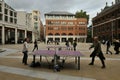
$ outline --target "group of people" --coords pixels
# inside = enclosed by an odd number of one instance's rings
[[[103,68],[107,67],[105,65],[105,61],[104,63],[105,58],[101,49],[101,45],[99,39],[98,41],[98,37],[95,37],[93,38],[94,42],[93,40],[93,45],[90,45],[92,46],[88,49],[90,49],[94,47],[94,51],[90,54],[90,57],[92,57],[92,60],[90,64],[88,65],[94,65],[94,61],[96,55],[97,56],[100,58],[102,65],[101,69],[102,68]],[[103,44],[106,44],[107,46],[106,50],[106,54],[109,54],[109,52],[112,56],[112,53],[109,49],[111,45],[111,44],[113,44],[115,52],[115,54],[119,54],[119,50],[120,44],[119,40],[115,39],[114,38],[113,43],[110,42],[112,41],[108,40]]]
[[[104,63],[105,58],[102,51],[101,46],[101,44],[98,38],[99,37],[94,37],[93,39],[93,43],[90,47],[89,49],[94,48],[93,52],[90,54],[90,57],[92,57],[92,59],[90,63],[88,64],[90,65],[94,65],[94,61],[96,56],[99,57],[100,61],[101,59],[102,67],[100,68],[105,68],[106,67],[105,62]],[[29,39],[27,38],[25,38],[23,45],[23,51],[22,51],[24,55],[23,54],[23,58],[22,62],[26,65],[27,65],[28,51],[28,43]],[[116,39],[113,43],[115,47],[114,46],[114,50],[117,52],[114,54],[119,54],[119,52],[120,42],[117,40]],[[111,45],[110,41],[108,40],[106,43],[107,47],[106,50],[106,54],[110,53],[111,55],[112,53],[109,49]],[[38,50],[38,47],[37,40],[35,40],[34,45],[34,47],[32,51],[36,50],[34,49]],[[75,39],[72,44],[74,49],[74,51],[76,51],[77,43]],[[69,41],[66,41],[65,45],[67,46],[65,47],[70,47]]]
[[[23,52],[23,56],[22,63],[26,65],[27,65],[28,52],[28,44],[29,40],[30,39],[26,38],[24,40],[22,54]],[[37,41],[36,39],[34,42],[34,47],[32,51],[32,53],[35,49],[38,50],[38,46]]]
[[[110,42],[112,41],[108,40],[104,43],[107,45],[106,52],[106,54],[110,54],[109,53],[112,55],[113,54],[112,51],[109,50],[111,46],[111,45],[115,46],[114,47],[115,54],[119,54],[120,41],[116,39],[115,40],[114,38],[113,43]]]

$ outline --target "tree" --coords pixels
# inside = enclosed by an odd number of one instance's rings
[[[87,11],[80,10],[82,11],[78,11],[75,13],[75,17],[78,18],[86,18],[87,20],[87,24],[89,21],[89,15],[85,12]]]
[[[90,25],[87,29],[87,42],[92,42],[92,25]]]

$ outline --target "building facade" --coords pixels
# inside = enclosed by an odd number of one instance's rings
[[[33,34],[33,30],[32,32],[33,28],[31,24],[31,13],[27,13],[26,11],[17,11],[17,25],[20,26],[18,27],[22,29],[18,29],[18,34],[17,32],[18,38],[17,36],[18,40],[18,44],[20,41],[21,40],[22,40],[27,37],[27,39],[28,37],[30,41],[32,41],[32,37],[31,37]],[[27,32],[24,32],[25,29]]]
[[[4,0],[0,0],[0,44],[5,44],[18,43],[22,43],[20,42],[24,40],[23,39],[27,37],[31,40],[32,36],[31,38],[33,32],[31,31],[33,31],[31,27],[28,25],[30,25],[29,22],[29,18],[30,18],[28,14],[25,12],[18,12],[15,10],[10,6],[6,3],[5,2]]]
[[[87,32],[87,19],[83,18],[75,18],[75,15],[71,13],[67,12],[63,12],[59,11],[58,12],[54,11],[53,12],[47,13],[45,14],[46,28],[45,27],[46,31],[46,41],[51,40],[49,41],[54,41],[65,42],[67,40],[71,41],[76,40],[79,42],[86,42]]]
[[[106,2],[106,4],[105,8],[100,11],[102,12],[96,14],[98,15],[92,19],[93,25],[93,36],[100,36],[98,37],[102,40],[108,40],[108,39],[112,41],[114,39],[120,39],[120,0],[115,0],[115,4],[114,5],[112,1],[112,6],[108,6]]]
[[[32,38],[33,36],[33,42],[36,38],[36,40],[40,40],[40,26],[41,22],[40,17],[40,11],[36,10],[33,10],[32,13],[32,24],[33,30],[33,34]]]

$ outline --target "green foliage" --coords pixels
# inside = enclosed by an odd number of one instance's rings
[[[85,12],[87,11],[80,10],[82,11],[78,11],[75,13],[75,17],[78,18],[86,18],[88,23],[89,19],[89,15]]]

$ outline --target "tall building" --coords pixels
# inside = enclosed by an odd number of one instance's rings
[[[31,27],[30,29],[27,25],[26,27],[26,21],[25,19],[26,13],[22,12],[23,13],[17,13],[17,11],[11,7],[11,6],[6,3],[5,2],[4,0],[0,0],[0,44],[4,44],[17,43],[22,40],[21,39],[21,37],[23,41],[23,38],[30,36],[30,38],[32,34],[31,34],[32,32]]]
[[[115,0],[115,2],[116,4],[120,3],[120,0]]]
[[[0,0],[0,43],[4,44],[7,43],[12,42],[10,43],[15,43],[15,32],[17,25],[16,26],[17,22],[17,13],[14,9],[4,2],[4,0]],[[17,38],[16,41],[17,43]]]
[[[67,12],[57,11],[53,11],[45,14],[46,28],[46,42],[47,40],[54,41],[65,42],[67,40],[71,41],[76,40],[79,42],[86,42],[87,32],[87,19],[83,18],[75,18],[75,15],[71,13]]]
[[[20,39],[21,40],[22,40],[27,37],[27,39],[28,37],[30,41],[32,41],[32,37],[31,37],[33,32],[32,31],[33,29],[31,25],[31,13],[27,13],[26,11],[17,11],[17,24],[20,29],[21,27],[21,30],[18,30],[18,43]],[[26,30],[25,32],[23,31]],[[26,33],[26,31],[27,31],[27,32]]]
[[[37,10],[33,10],[32,13],[32,21],[33,33],[34,34],[33,37],[33,42],[36,38],[36,40],[40,40],[40,22],[41,24],[40,16],[40,12]]]
[[[100,13],[97,13],[97,17],[96,15],[92,20],[93,24],[93,35],[95,36],[99,36],[99,37],[102,41],[103,39],[106,40],[108,39],[112,41],[114,39],[120,39],[120,0],[115,0],[115,4],[114,5],[112,1],[112,5],[110,6],[109,7],[106,2],[106,5],[103,10],[102,8]]]

